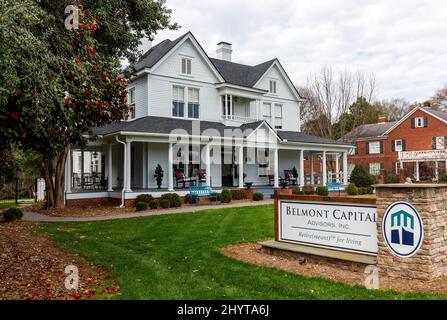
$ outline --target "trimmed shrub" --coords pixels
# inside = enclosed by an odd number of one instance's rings
[[[144,201],[138,201],[140,202],[136,202],[136,211],[144,211],[148,209],[148,203]]]
[[[388,184],[400,183],[400,179],[399,175],[395,174],[389,174],[387,175],[386,175],[385,179],[385,183]]]
[[[354,183],[350,183],[347,188],[347,190],[346,190],[348,195],[358,195],[358,189]]]
[[[161,200],[168,200],[170,204],[170,207],[181,207],[182,203],[181,198],[178,194],[174,193],[166,193],[168,194],[164,194],[161,196]]]
[[[295,195],[302,195],[306,194],[298,187],[295,187],[291,190],[294,190],[291,192]]]
[[[367,187],[366,190],[366,194],[374,194],[374,190],[373,187]]]
[[[149,202],[149,204],[148,204],[150,209],[157,209],[158,207],[158,202],[155,200],[151,200],[153,201]]]
[[[351,174],[350,181],[350,182],[354,183],[357,187],[369,187],[375,183],[376,179],[366,171],[363,167],[359,166],[355,166],[355,167]]]
[[[312,186],[304,186],[303,185],[302,190],[305,194],[306,195],[313,195],[315,192],[315,188]]]
[[[231,193],[231,199],[234,200],[241,200],[246,199],[246,195],[244,191],[239,189],[234,189],[230,191]]]
[[[168,199],[164,199],[160,201],[160,207],[164,209],[166,209],[170,207],[170,201]]]
[[[257,193],[253,193],[252,199],[254,200],[252,201],[262,201],[264,199],[264,195],[262,193],[256,192]]]
[[[231,194],[231,193],[228,189],[224,189],[221,193],[219,198],[222,203],[230,203],[232,199]]]
[[[318,188],[317,186],[316,192],[318,195],[323,196],[328,196],[329,194],[329,192],[328,187],[324,186],[319,186]]]
[[[16,220],[20,220],[23,216],[22,210],[20,208],[16,207],[13,207],[8,209],[3,212],[3,217],[5,222],[10,222]]]
[[[148,204],[152,201],[154,200],[153,196],[149,194],[143,194],[136,197],[135,205],[139,202],[144,202]]]

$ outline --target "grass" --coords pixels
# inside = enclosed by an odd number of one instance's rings
[[[39,230],[50,235],[59,246],[72,253],[78,253],[96,264],[111,268],[112,275],[121,289],[121,299],[428,299],[447,298],[446,294],[402,293],[390,291],[371,291],[359,286],[352,286],[320,278],[312,278],[294,274],[275,269],[254,266],[231,259],[221,254],[219,249],[230,244],[259,241],[273,237],[273,205],[263,206],[221,209],[192,213],[96,222],[53,224],[39,225]]]
[[[17,205],[15,202],[15,200],[1,200],[0,203],[0,210],[4,210],[12,207],[16,207],[21,205],[22,204],[30,204],[34,203],[34,199],[28,199],[24,200],[19,200]]]

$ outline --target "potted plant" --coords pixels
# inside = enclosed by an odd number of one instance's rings
[[[161,189],[162,182],[164,174],[164,172],[160,164],[158,164],[155,170],[154,178],[156,179],[157,184],[158,188],[156,189]]]

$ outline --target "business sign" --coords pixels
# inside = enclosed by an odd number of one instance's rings
[[[278,199],[278,240],[280,241],[358,253],[377,256],[377,237],[376,214],[376,207],[372,205],[315,202],[283,200]]]
[[[386,209],[382,223],[382,231],[385,242],[388,247],[393,254],[399,257],[407,258],[415,255],[420,248],[422,244],[424,236],[423,223],[421,218],[416,208],[407,202],[400,201],[392,204]]]

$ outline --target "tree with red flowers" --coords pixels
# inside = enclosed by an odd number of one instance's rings
[[[65,12],[66,7],[75,3],[69,1],[40,0],[0,0],[0,39],[2,46],[0,53],[0,148],[7,148],[10,143],[15,143],[25,149],[35,151],[39,156],[39,164],[47,188],[47,207],[64,207],[64,174],[69,145],[85,146],[87,141],[85,136],[92,128],[123,119],[128,114],[127,97],[127,77],[121,69],[120,59],[125,58],[132,62],[138,57],[137,46],[144,35],[151,35],[160,29],[178,27],[169,21],[170,11],[164,5],[164,1],[136,0],[127,1],[115,0],[79,0],[70,12]],[[67,16],[74,27],[79,22],[78,28],[67,30],[66,25]],[[73,14],[78,14],[75,22]]]

